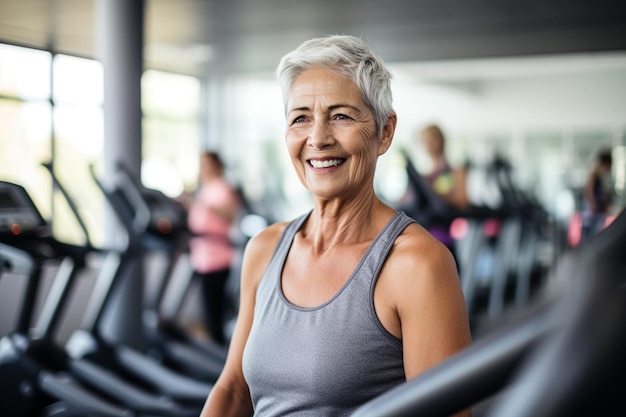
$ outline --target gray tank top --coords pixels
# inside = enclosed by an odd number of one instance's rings
[[[315,417],[348,416],[362,404],[405,381],[401,340],[390,334],[379,321],[374,309],[373,292],[378,275],[396,238],[414,220],[399,211],[374,240],[345,284],[331,299],[319,306],[310,308],[298,307],[287,300],[281,290],[281,272],[295,235],[308,215],[301,216],[288,225],[260,282],[257,291],[253,325],[243,355],[243,371],[250,390],[255,417],[277,417],[281,416]]]

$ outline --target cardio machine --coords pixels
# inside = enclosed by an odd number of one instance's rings
[[[129,342],[114,332],[106,330],[116,326],[110,316],[120,313],[124,322],[137,322],[141,319],[134,318],[132,306],[137,304],[137,298],[121,299],[128,290],[128,283],[141,283],[133,275],[132,260],[135,256],[131,246],[130,250],[108,249],[93,249],[87,231],[72,199],[53,173],[52,165],[43,164],[51,174],[56,187],[64,196],[72,212],[83,229],[87,243],[81,247],[86,253],[98,252],[103,259],[95,285],[83,316],[81,326],[72,332],[64,348],[73,359],[87,359],[89,366],[83,366],[76,370],[79,376],[93,383],[103,379],[93,378],[93,365],[110,369],[111,378],[119,377],[154,395],[169,398],[194,412],[199,411],[212,387],[212,383],[173,370],[146,354],[135,341]],[[51,301],[54,310],[62,309],[67,302],[68,286],[72,286],[77,269],[68,271],[67,277],[62,280],[63,295]],[[137,335],[137,340],[141,340],[141,330],[134,329],[132,334]],[[111,389],[115,384],[104,383],[100,389]],[[124,302],[131,304],[131,308],[125,308]],[[115,395],[123,395],[125,391],[121,390]]]
[[[0,257],[3,271],[23,276],[27,280],[15,330],[0,340],[0,401],[3,413],[12,416],[89,416],[112,417],[197,415],[197,409],[190,409],[177,404],[167,397],[148,393],[111,374],[109,370],[79,359],[71,358],[63,348],[54,342],[52,336],[59,324],[61,307],[55,300],[65,296],[69,287],[76,261],[84,259],[84,248],[62,243],[52,238],[50,226],[40,214],[24,188],[16,184],[0,181]],[[56,278],[33,327],[35,300],[41,287],[43,265],[48,261],[60,261]],[[77,375],[82,370],[89,370],[89,378]]]
[[[180,311],[184,298],[190,286],[191,273],[173,280],[175,267],[181,262],[190,268],[188,259],[181,259],[181,255],[189,255],[188,242],[192,235],[187,226],[187,209],[178,202],[166,196],[160,191],[146,187],[136,179],[124,164],[118,163],[116,167],[119,178],[112,186],[108,187],[92,173],[92,175],[120,219],[126,216],[127,220],[121,220],[124,226],[133,225],[132,229],[127,228],[126,233],[134,235],[133,242],[142,247],[146,253],[161,252],[165,254],[166,266],[157,282],[157,288],[153,297],[147,297],[144,323],[150,336],[157,341],[173,340],[191,345],[209,356],[209,361],[216,360],[222,365],[226,358],[227,347],[208,339],[193,336],[176,322],[176,316]],[[233,238],[232,245],[242,245]]]
[[[626,243],[626,210],[622,210],[615,221],[586,246],[566,255],[555,268],[552,288],[543,292],[539,300],[528,307],[515,318],[482,338],[469,347],[419,376],[369,401],[353,413],[351,417],[407,417],[412,416],[445,417],[485,401],[491,402],[483,415],[487,417],[594,417],[600,415],[624,415],[626,408],[623,398],[623,390],[626,385],[626,333],[626,258],[622,255]]]
[[[206,344],[188,335],[172,321],[161,320],[158,310],[158,303],[178,255],[186,243],[186,223],[175,202],[156,190],[145,190],[136,185],[127,171],[121,168],[112,183],[106,183],[97,176],[92,165],[90,172],[94,181],[104,195],[122,225],[126,235],[126,244],[123,249],[110,251],[107,256],[109,260],[108,277],[98,290],[98,298],[89,304],[94,318],[82,327],[96,333],[106,320],[106,310],[116,303],[120,293],[126,292],[124,302],[139,305],[132,314],[140,318],[133,323],[123,318],[123,326],[129,327],[128,333],[141,339],[137,349],[164,368],[206,383],[212,383],[219,377],[225,361],[226,348],[215,344]],[[157,297],[145,305],[143,282],[145,276],[142,268],[145,255],[157,252],[165,255],[167,265],[157,282],[159,284]],[[80,332],[70,338],[68,345],[81,351],[85,345]],[[135,369],[135,373],[151,382],[156,377],[147,369],[142,371]],[[132,284],[122,291],[117,288],[119,282]]]
[[[446,203],[424,180],[411,161],[407,152],[403,150],[409,184],[414,196],[411,204],[401,208],[426,228],[438,227],[450,230],[454,239],[454,251],[472,328],[475,334],[499,319],[508,307],[520,307],[530,300],[532,292],[536,289],[540,274],[544,272],[538,259],[540,246],[545,237],[542,229],[547,223],[547,214],[540,204],[517,188],[513,183],[510,164],[500,158],[496,158],[488,165],[480,170],[475,168],[470,171],[475,173],[471,182],[483,190],[484,196],[473,195],[471,206],[464,209],[457,209]]]

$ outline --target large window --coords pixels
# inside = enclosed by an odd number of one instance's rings
[[[195,187],[197,182],[198,162],[201,140],[200,128],[202,119],[200,114],[201,86],[199,79],[190,76],[147,70],[142,77],[142,104],[144,116],[142,150],[142,181],[146,186],[159,189],[171,197],[176,197],[186,190],[189,191]]]
[[[100,164],[103,152],[103,116],[102,111],[103,89],[102,65],[97,61],[57,54],[53,59],[53,86],[54,166],[56,174],[76,200],[76,204],[95,244],[102,242],[104,232],[101,219],[103,215],[104,199],[89,175],[89,164]],[[75,219],[60,194],[56,193],[54,202],[55,214],[54,218],[55,235],[64,240],[75,241],[82,239],[81,231],[76,226]]]
[[[68,191],[77,199],[76,203],[95,241],[100,241],[102,230],[97,226],[102,214],[102,198],[97,194],[87,175],[88,163],[96,162],[102,153],[102,66],[96,61],[61,55],[52,56],[49,52],[7,45],[0,45],[0,178],[17,183],[25,187],[45,218],[51,219],[55,236],[64,241],[79,242],[84,238],[69,207],[58,192],[53,194],[52,180],[41,164],[53,160],[55,172]]]
[[[50,197],[51,190],[49,177],[39,165],[41,161],[51,159],[51,106],[50,102],[51,82],[50,72],[51,54],[47,52],[0,44],[0,179],[20,184],[26,188],[44,216],[49,216],[51,212]]]
[[[54,192],[50,176],[40,163],[53,161],[55,173],[74,199],[94,245],[100,245],[104,240],[103,222],[105,205],[104,199],[89,174],[89,164],[101,165],[104,146],[103,117],[103,71],[101,63],[94,60],[9,45],[0,44],[0,179],[17,183],[25,187],[44,217],[51,220],[55,236],[61,240],[76,243],[84,242],[84,236],[74,216],[60,193]],[[202,120],[200,116],[201,84],[198,78],[149,70],[144,73],[142,81],[143,133],[143,152],[142,179],[147,186],[157,188],[172,196],[195,186]]]

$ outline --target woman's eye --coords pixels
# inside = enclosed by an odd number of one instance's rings
[[[339,120],[349,120],[350,118],[350,117],[344,114],[336,114],[334,117],[334,119]]]
[[[304,120],[305,122],[305,116],[299,116],[294,118],[292,123],[294,124],[303,122]]]

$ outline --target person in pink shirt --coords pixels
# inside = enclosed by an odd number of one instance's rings
[[[235,249],[231,242],[231,235],[235,220],[238,218],[240,203],[237,193],[224,176],[224,164],[217,153],[209,151],[204,151],[200,158],[199,186],[189,208],[188,223],[189,228],[193,235],[189,242],[191,263],[194,271],[194,279],[200,279],[203,294],[207,324],[207,328],[211,336],[216,342],[226,344],[226,337],[224,331],[224,315],[225,285],[230,273],[231,264],[235,255]]]

